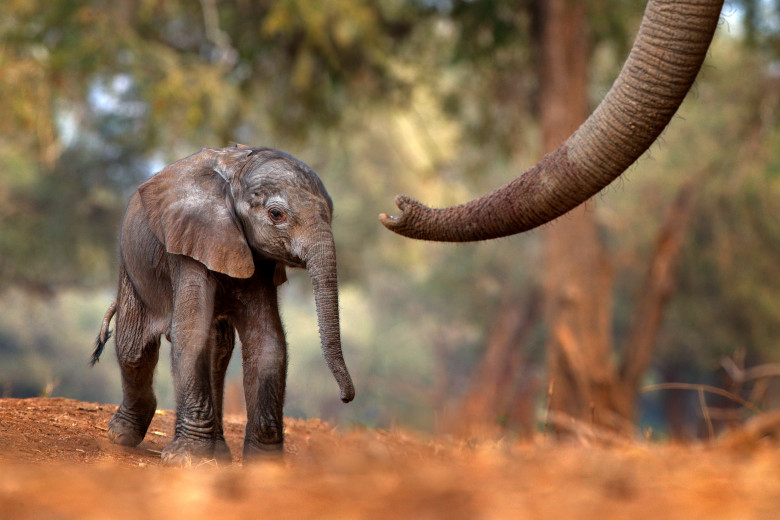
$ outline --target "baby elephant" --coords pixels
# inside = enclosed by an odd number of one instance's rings
[[[356,394],[341,351],[335,246],[331,229],[333,204],[316,172],[297,159],[279,150],[239,146],[222,149],[206,148],[167,167],[141,185],[130,201],[121,226],[118,295],[105,316],[91,363],[97,362],[109,335],[108,324],[116,312],[116,350],[122,376],[123,402],[108,424],[108,438],[119,445],[134,446],[142,442],[157,407],[152,382],[162,333],[170,340],[176,407],[175,438],[162,451],[163,464],[180,465],[211,458],[231,460],[222,425],[223,384],[237,329],[242,345],[243,377],[248,417],[243,450],[244,458],[283,451],[283,409],[287,363],[286,343],[278,310],[277,287],[286,280],[285,267],[307,268],[312,281],[324,358],[339,386],[342,402],[350,402]]]

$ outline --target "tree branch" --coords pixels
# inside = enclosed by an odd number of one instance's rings
[[[701,176],[695,176],[681,187],[668,211],[667,215],[656,240],[655,248],[647,269],[638,301],[633,314],[630,330],[625,345],[620,372],[621,382],[628,391],[635,392],[643,374],[649,366],[656,348],[658,334],[662,325],[664,312],[675,287],[675,280],[679,257],[693,206],[694,194]]]

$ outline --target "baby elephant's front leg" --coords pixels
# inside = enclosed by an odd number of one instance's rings
[[[261,323],[239,330],[242,342],[243,376],[247,413],[247,420],[243,453],[244,461],[259,457],[282,455],[283,451],[284,432],[283,413],[287,367],[287,359],[286,344],[280,319],[275,304],[271,308],[264,308],[262,313],[253,317]]]
[[[174,307],[171,328],[171,347],[173,379],[176,402],[176,421],[174,438],[162,451],[162,462],[167,465],[188,465],[213,458],[217,432],[217,425],[211,391],[211,365],[209,342],[214,309],[214,282],[200,265],[192,265],[184,259],[175,289]]]

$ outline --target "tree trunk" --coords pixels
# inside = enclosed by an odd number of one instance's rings
[[[611,357],[611,336],[612,274],[610,264],[600,240],[594,212],[586,207],[580,207],[544,230],[546,261],[545,285],[546,317],[549,328],[547,352],[549,376],[554,386],[549,405],[551,412],[602,426],[612,423],[614,379],[615,372]],[[541,8],[540,74],[542,139],[545,153],[554,149],[587,117],[587,75],[588,47],[584,1],[579,0],[547,0]]]

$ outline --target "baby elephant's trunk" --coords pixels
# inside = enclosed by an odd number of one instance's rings
[[[346,403],[353,400],[355,392],[351,378],[344,361],[341,346],[337,278],[337,271],[335,249],[332,233],[329,229],[321,231],[307,255],[307,268],[312,281],[317,312],[322,351],[328,366],[340,388],[340,396],[342,401]]]

